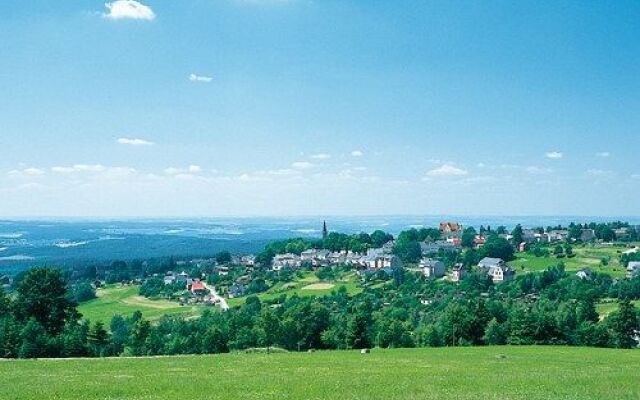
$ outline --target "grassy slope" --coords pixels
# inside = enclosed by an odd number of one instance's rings
[[[315,288],[311,285],[322,282],[312,273],[305,273],[303,277],[286,284],[279,283],[265,292],[257,295],[261,300],[273,300],[283,295],[292,296],[296,294],[301,297],[308,296],[323,296],[329,294],[333,291],[337,291],[342,286],[346,287],[347,293],[352,295],[363,291],[357,284],[358,279],[355,273],[348,274],[340,280],[334,281],[323,281],[323,283],[328,283],[334,285],[329,288]],[[229,299],[229,306],[236,306],[244,303],[246,296],[241,298]]]
[[[117,287],[113,286],[97,291],[98,298],[84,303],[80,304],[78,308],[83,317],[92,321],[101,321],[108,324],[114,315],[119,314],[125,316],[129,316],[137,310],[141,311],[144,317],[151,320],[159,318],[164,315],[171,314],[194,315],[199,313],[201,307],[181,306],[177,303],[164,300],[150,300],[138,295],[138,286],[131,286]]]
[[[619,251],[624,250],[620,247],[579,247],[577,246],[572,249],[577,256],[572,258],[563,258],[559,259],[552,256],[548,257],[536,257],[527,253],[520,253],[516,254],[517,259],[508,263],[519,272],[529,272],[542,271],[551,266],[556,265],[560,262],[564,262],[567,271],[576,271],[583,267],[588,267],[595,271],[609,274],[613,277],[623,278],[626,273],[624,268],[619,262]],[[609,258],[609,265],[605,266],[601,266],[601,260],[604,256]]]
[[[440,400],[499,399],[572,399],[579,400],[602,399],[638,399],[640,395],[638,368],[640,364],[640,351],[557,347],[480,347],[464,348],[383,350],[375,349],[368,356],[353,351],[275,354],[243,354],[135,359],[10,361],[0,363],[0,399],[53,399],[226,399],[436,399]]]

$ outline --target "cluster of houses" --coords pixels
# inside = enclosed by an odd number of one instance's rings
[[[178,284],[182,286],[199,302],[209,302],[214,298],[209,296],[210,291],[206,284],[199,279],[190,277],[189,274],[184,271],[177,273],[170,271],[165,274],[163,280],[165,285],[169,285]]]
[[[478,270],[485,272],[492,280],[496,284],[513,280],[515,276],[515,270],[507,264],[502,259],[485,257],[477,265]],[[446,274],[446,266],[442,261],[430,258],[424,258],[419,262],[419,267],[424,276],[431,279],[443,278]],[[461,263],[455,264],[449,277],[450,281],[458,282],[463,278],[467,271]]]
[[[390,275],[396,270],[403,267],[401,260],[393,252],[395,241],[391,240],[379,248],[369,248],[365,254],[348,251],[332,251],[325,249],[308,249],[299,254],[290,253],[278,254],[273,257],[271,271],[295,270],[306,266],[316,268],[339,265],[347,265],[352,267],[360,274],[364,276],[384,271]],[[444,262],[434,257],[445,252],[458,252],[462,250],[461,240],[464,230],[461,224],[454,222],[441,222],[439,228],[442,239],[436,240],[428,239],[420,243],[422,256],[417,269],[428,279],[439,279],[447,276],[447,268]],[[512,281],[517,272],[502,259],[486,257],[477,264],[476,269],[485,272],[495,284]],[[169,272],[164,277],[165,284],[181,283],[195,298],[206,299],[210,292],[205,284],[197,278],[192,278],[184,271],[180,273]],[[557,229],[542,233],[531,229],[524,229],[522,237],[524,242],[520,251],[524,251],[526,245],[536,243],[547,243],[567,240],[570,231],[563,229]],[[250,274],[240,278],[225,290],[228,297],[240,297],[246,295]],[[257,265],[255,255],[233,256],[231,265],[245,265],[248,272]],[[462,264],[456,263],[448,275],[448,279],[455,282],[460,281],[468,271]],[[200,265],[213,262],[217,273],[222,276],[229,275],[230,266],[225,264],[216,265],[214,260],[197,260]],[[640,262],[629,262],[627,269],[628,277],[640,276]],[[594,229],[582,229],[581,240],[587,242],[597,240]],[[591,279],[591,272],[587,267],[575,273],[580,279]],[[474,248],[481,247],[485,242],[484,235],[475,235]],[[627,227],[615,230],[616,236],[623,237],[627,232]],[[504,239],[512,239],[511,234],[503,234]],[[326,225],[322,233],[327,234]]]
[[[402,264],[399,258],[392,253],[393,247],[393,243],[389,242],[383,246],[384,247],[368,249],[366,254],[361,254],[350,251],[344,251],[334,252],[324,249],[311,249],[303,251],[300,255],[289,253],[275,255],[272,261],[271,269],[274,271],[280,271],[286,269],[297,269],[305,265],[317,268],[334,265],[349,265],[360,271],[367,271],[371,272],[381,270],[400,268]]]

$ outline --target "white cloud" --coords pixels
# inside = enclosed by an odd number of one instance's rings
[[[112,20],[127,19],[148,20],[152,20],[155,18],[155,14],[151,8],[135,0],[117,0],[110,3],[105,3],[105,7],[107,8],[107,12],[103,14],[104,17]]]
[[[42,175],[46,172],[45,171],[41,169],[33,167],[29,167],[31,168],[27,168],[20,170],[15,169],[8,172],[7,174],[10,176],[16,177],[25,176],[38,176]]]
[[[148,146],[153,145],[156,143],[150,141],[138,138],[119,138],[115,141],[119,144],[127,145],[140,146]]]
[[[182,170],[177,168],[171,167],[169,167],[164,170],[164,172],[165,174],[170,175],[174,175],[182,172]]]
[[[202,167],[197,165],[191,165],[186,168],[183,168],[169,167],[163,170],[166,175],[172,175],[177,177],[182,175],[186,175],[197,174],[202,172]]]
[[[550,151],[545,154],[545,157],[551,159],[559,159],[563,158],[564,155],[563,152],[555,151]]]
[[[308,169],[314,166],[315,165],[311,163],[306,161],[299,161],[292,163],[291,167],[298,169]]]
[[[429,177],[436,177],[457,176],[464,176],[468,175],[468,171],[454,166],[449,164],[445,164],[439,167],[428,171],[426,174]]]
[[[354,150],[349,154],[354,157],[361,157],[365,154],[360,150]]]
[[[611,153],[606,151],[604,152],[597,152],[595,157],[606,158],[610,157]]]
[[[51,168],[51,171],[57,173],[64,173],[85,172],[102,172],[106,170],[105,166],[98,164],[89,165],[85,164],[76,164],[72,166],[56,166]]]
[[[319,153],[311,156],[312,159],[323,160],[330,159],[331,157],[331,155],[326,153]]]
[[[193,82],[210,83],[213,79],[212,77],[208,76],[197,75],[197,74],[192,73],[189,75],[189,79],[192,83]]]

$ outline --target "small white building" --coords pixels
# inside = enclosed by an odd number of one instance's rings
[[[634,278],[638,276],[640,276],[640,262],[636,261],[632,261],[634,262],[629,262],[627,268],[627,276],[630,278]]]
[[[290,253],[281,254],[275,255],[272,261],[272,271],[280,271],[284,269],[296,269],[300,267],[302,262],[301,257],[295,254]]]
[[[495,258],[485,257],[478,264],[478,268],[486,272],[492,279],[493,283],[498,283],[507,282],[513,280],[515,275],[515,271],[509,266],[503,260],[499,258]]]
[[[420,261],[419,265],[425,277],[430,278],[439,278],[444,276],[446,268],[443,262],[438,260],[428,258],[424,258]]]
[[[580,269],[576,274],[577,277],[582,280],[590,280],[592,277],[593,272],[588,268],[584,267]]]
[[[451,281],[456,282],[458,282],[462,280],[466,274],[466,270],[463,265],[464,264],[458,263],[454,266],[451,276]]]

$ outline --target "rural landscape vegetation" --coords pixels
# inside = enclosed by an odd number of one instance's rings
[[[0,400],[300,399],[569,400],[640,400],[640,2],[548,0],[508,2],[456,0],[353,1],[349,0],[33,0],[0,3]]]
[[[356,363],[361,368],[375,368],[376,363],[385,363],[386,378],[393,387],[411,374],[426,374],[430,367],[438,369],[439,379],[462,379],[443,372],[462,374],[460,362],[474,362],[474,368],[510,368],[509,379],[526,380],[527,364],[537,357],[545,357],[546,374],[568,362],[577,385],[599,370],[594,366],[611,356],[617,360],[621,379],[634,377],[638,353],[595,348],[631,349],[639,346],[640,252],[637,227],[624,222],[580,224],[542,228],[468,227],[446,221],[438,227],[405,230],[396,237],[382,231],[349,235],[328,231],[326,223],[321,239],[295,238],[271,242],[258,254],[233,255],[223,250],[207,258],[172,257],[143,260],[118,260],[64,270],[47,267],[30,268],[11,279],[1,297],[0,350],[5,358],[72,358],[125,356],[123,363],[91,365],[92,374],[102,374],[105,368],[139,368],[131,357],[221,354],[231,354],[231,359],[174,359],[177,364],[189,363],[185,369],[165,360],[141,361],[140,368],[154,370],[156,361],[185,374],[246,362],[252,367],[225,369],[231,380],[265,362],[280,373],[288,368],[301,368],[325,374],[327,380],[337,373],[332,364]],[[556,376],[547,390],[598,398],[592,387],[584,391],[562,386]],[[432,383],[405,389],[437,398],[439,391]],[[3,363],[6,373],[29,374],[30,364]],[[357,398],[386,398],[388,391],[375,388],[376,392],[358,391]],[[398,350],[414,348],[465,348],[450,353]],[[618,387],[620,398],[637,396],[637,387],[626,385]],[[72,395],[84,385],[56,388],[53,393]],[[124,396],[137,390],[138,381],[118,388]],[[100,394],[109,387],[108,381],[84,389]],[[233,386],[220,389],[220,399],[237,393]],[[504,261],[498,269],[484,266],[488,259]],[[471,375],[464,385],[478,385],[480,377]],[[309,389],[305,384],[289,393],[294,397]],[[66,365],[54,360],[48,369]],[[152,386],[160,378],[154,375],[147,383]],[[287,354],[305,353],[309,360]],[[134,375],[122,374],[125,382]],[[82,369],[82,360],[72,364]]]

